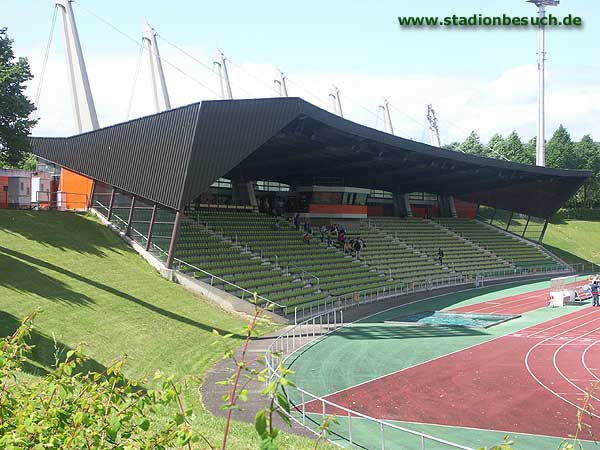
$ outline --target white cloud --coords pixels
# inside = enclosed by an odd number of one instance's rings
[[[433,103],[437,113],[443,143],[464,139],[471,130],[476,130],[485,141],[496,132],[506,135],[515,129],[525,141],[536,135],[537,101],[537,73],[535,64],[509,68],[495,78],[487,79],[468,72],[450,76],[431,72],[420,75],[384,74],[353,71],[315,71],[285,72],[289,79],[288,90],[290,95],[299,96],[324,108],[330,108],[329,94],[333,83],[339,87],[345,117],[368,126],[382,128],[383,124],[378,107],[384,95],[393,106],[391,113],[396,134],[427,142],[429,138],[425,117],[428,103]],[[587,133],[600,137],[596,127],[600,120],[600,88],[596,83],[598,69],[585,67],[582,75],[570,68],[547,67],[547,138],[561,122],[567,127],[575,140]],[[104,126],[126,120],[137,59],[138,50],[132,45],[118,52],[107,54],[85,53],[86,62],[100,123]],[[166,63],[164,68],[173,107],[201,100],[216,98],[219,90],[217,77],[211,70],[214,52],[201,48],[185,48],[186,51],[205,63],[205,67],[159,40],[161,55],[179,70]],[[41,121],[33,132],[37,135],[67,135],[75,133],[67,81],[65,59],[61,46],[55,46],[49,61],[38,113]],[[234,97],[239,98],[274,96],[273,80],[278,66],[249,60],[228,64]],[[132,104],[131,118],[153,113],[147,58],[144,56]],[[33,73],[38,77],[41,67],[42,45],[32,48],[16,48],[17,54],[29,55]],[[38,78],[28,86],[27,94],[34,99]]]

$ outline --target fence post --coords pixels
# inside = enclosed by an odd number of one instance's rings
[[[352,446],[353,443],[352,438],[352,431],[351,416],[352,418],[350,411],[348,411],[348,432],[349,442]]]

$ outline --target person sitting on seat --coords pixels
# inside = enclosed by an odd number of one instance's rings
[[[307,230],[304,234],[303,238],[304,242],[308,245],[310,245],[310,241],[311,237],[310,233]]]

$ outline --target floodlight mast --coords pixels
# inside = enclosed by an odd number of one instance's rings
[[[431,140],[432,144],[438,147],[441,147],[441,143],[437,121],[437,118],[434,110],[432,104],[428,104],[427,119],[429,123],[429,126],[431,134]]]
[[[73,105],[73,110],[77,128],[80,133],[93,130],[98,129],[99,125],[86,67],[73,11],[71,4],[72,0],[56,0],[55,4],[57,5],[62,15],[63,21],[69,80]]]
[[[383,104],[379,105],[379,107],[382,111],[384,116],[384,128],[385,132],[394,135],[394,133],[389,107],[389,103],[386,98],[383,98]]]
[[[279,79],[275,79],[274,81],[276,88],[278,91],[280,96],[283,97],[288,97],[288,94],[286,80],[287,78],[284,73],[280,70],[279,71]]]
[[[536,166],[545,166],[545,27],[542,22],[542,19],[545,18],[545,10],[547,6],[559,6],[559,0],[527,0],[527,2],[535,4],[538,8],[539,23],[538,28],[538,132],[536,146]]]
[[[161,59],[156,38],[157,32],[146,22],[143,28],[143,41],[148,52],[149,64],[151,75],[153,98],[156,112],[159,112],[171,109],[170,101],[167,88]]]
[[[233,99],[231,87],[226,64],[226,58],[224,54],[219,50],[217,50],[217,55],[215,60],[214,65],[217,71],[219,77],[221,98],[225,100],[229,100]]]
[[[340,91],[334,84],[332,87],[333,92],[329,94],[329,96],[332,100],[333,112],[343,118],[343,113],[341,103],[340,95]]]

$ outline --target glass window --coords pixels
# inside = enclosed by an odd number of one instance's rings
[[[313,192],[312,199],[311,203],[318,204],[325,204],[334,205],[332,204],[339,205],[342,201],[342,197],[341,193],[331,192]]]
[[[367,194],[358,193],[357,195],[356,193],[355,203],[356,205],[360,205],[362,206],[366,205],[367,199]]]

